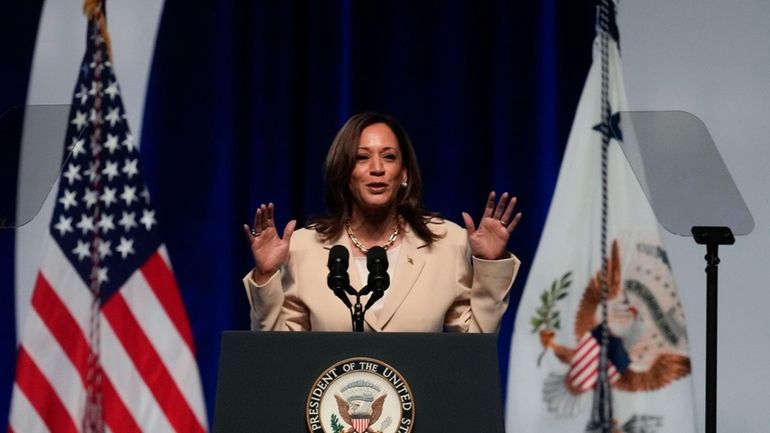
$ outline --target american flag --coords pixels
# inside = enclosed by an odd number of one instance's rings
[[[90,19],[86,41],[87,48],[75,87],[72,108],[64,144],[70,156],[65,159],[44,254],[33,292],[30,311],[20,343],[8,431],[12,433],[57,432],[206,432],[207,423],[200,379],[195,358],[193,340],[186,313],[164,245],[159,238],[158,222],[138,165],[139,155],[136,141],[129,129],[106,41],[105,20]]]

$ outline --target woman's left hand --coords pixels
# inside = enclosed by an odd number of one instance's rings
[[[482,217],[477,229],[469,213],[463,212],[462,214],[468,235],[472,255],[478,258],[490,260],[497,260],[505,257],[506,247],[511,234],[521,219],[520,211],[511,219],[517,198],[510,198],[507,192],[502,194],[496,205],[496,195],[493,190],[489,195]]]

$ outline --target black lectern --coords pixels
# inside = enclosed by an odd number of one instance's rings
[[[218,433],[289,432],[356,431],[409,432],[504,432],[495,334],[362,333],[274,332],[227,331],[223,334],[213,432]],[[395,384],[396,394],[386,398],[381,385],[362,386],[368,382],[351,375],[361,368],[377,370],[381,377],[373,380]],[[320,394],[327,392],[336,394],[330,399],[336,412],[331,415],[333,428],[321,427],[319,419],[329,425],[329,415],[319,414]],[[403,416],[386,417],[381,399],[393,406],[406,409]],[[369,415],[364,424],[357,418],[356,409]],[[347,385],[332,379],[349,377]],[[361,385],[364,392],[357,391],[354,385]],[[371,363],[360,361],[371,358]]]

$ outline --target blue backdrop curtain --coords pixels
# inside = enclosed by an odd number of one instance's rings
[[[509,246],[526,263],[514,286],[512,305],[500,332],[501,373],[505,379],[513,314],[547,211],[574,110],[590,61],[594,22],[593,2],[427,1],[217,2],[194,6],[179,0],[168,0],[165,5],[148,89],[141,148],[145,170],[179,283],[182,288],[196,338],[197,352],[210,412],[213,406],[220,332],[225,329],[248,329],[248,305],[240,280],[253,265],[240,225],[250,222],[258,203],[274,201],[279,223],[296,217],[302,224],[308,216],[323,213],[322,161],[335,132],[350,115],[367,109],[389,113],[401,121],[413,140],[425,179],[426,206],[459,223],[463,209],[479,216],[489,189],[517,194],[524,217]]]
[[[248,304],[240,280],[253,265],[240,225],[250,222],[258,203],[274,201],[280,223],[323,213],[322,160],[337,129],[352,114],[369,109],[391,114],[400,120],[412,138],[423,171],[426,207],[460,224],[463,209],[478,218],[490,189],[517,194],[524,219],[508,246],[525,262],[513,289],[512,303],[499,332],[501,378],[505,381],[513,317],[544,222],[576,103],[589,65],[594,27],[594,2],[426,1],[272,1],[192,2],[166,0],[158,33],[140,138],[143,168],[192,326],[210,416],[213,412],[221,331],[228,329],[248,329]],[[13,299],[13,272],[0,280],[3,299]],[[0,371],[12,371],[14,356],[4,352]],[[12,380],[3,376],[1,403],[7,401]],[[14,318],[2,317],[4,330]],[[2,266],[11,262],[5,248]]]

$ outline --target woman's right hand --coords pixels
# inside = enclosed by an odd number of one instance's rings
[[[275,272],[288,261],[290,239],[296,226],[296,220],[291,220],[284,229],[283,236],[279,237],[274,219],[274,206],[272,202],[267,205],[261,204],[256,212],[252,229],[245,223],[243,227],[244,233],[248,239],[255,263],[255,267],[252,277],[259,286],[266,283]]]

